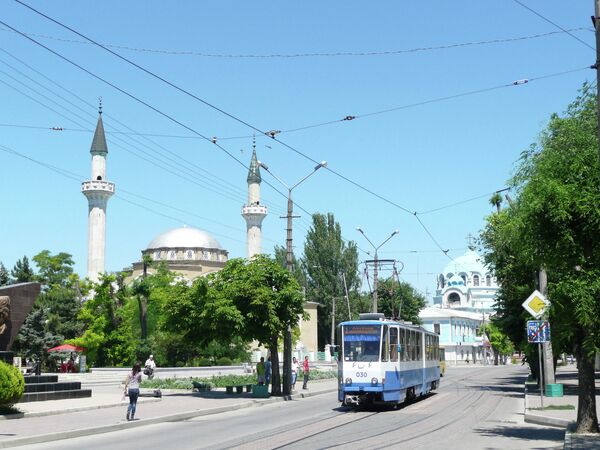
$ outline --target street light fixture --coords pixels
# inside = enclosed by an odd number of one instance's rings
[[[287,234],[286,245],[287,249],[286,264],[288,271],[293,272],[293,254],[292,239],[293,211],[292,190],[301,184],[321,168],[327,167],[327,161],[322,161],[315,166],[312,172],[290,187],[280,178],[273,173],[265,163],[258,161],[258,166],[262,168],[272,176],[288,190],[287,213]],[[291,395],[291,387],[292,333],[291,327],[288,327],[284,335],[283,364],[283,395]]]
[[[362,229],[361,227],[357,227],[357,231],[359,231],[371,245],[375,251],[374,256],[374,281],[373,298],[372,313],[378,313],[378,307],[377,302],[378,298],[377,294],[378,286],[378,249],[380,248],[399,232],[399,230],[394,230],[389,237],[382,242],[379,246],[375,246]]]

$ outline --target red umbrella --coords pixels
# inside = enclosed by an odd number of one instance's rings
[[[64,344],[50,349],[49,348],[48,352],[81,352],[85,351],[85,349],[81,347],[76,346],[69,344]]]

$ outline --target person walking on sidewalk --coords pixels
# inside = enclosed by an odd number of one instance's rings
[[[309,380],[309,370],[310,372],[309,360],[308,356],[305,356],[303,364],[303,375],[304,373],[303,382],[303,389],[306,390],[307,388],[307,384]]]
[[[265,384],[268,386],[270,384],[271,378],[271,373],[272,367],[271,358],[270,355],[267,359],[267,361],[265,363]]]
[[[292,365],[291,369],[292,373],[292,381],[291,386],[292,384],[292,390],[294,390],[297,379],[299,369],[299,365],[298,361],[296,357],[293,357]]]
[[[127,409],[126,418],[128,421],[133,420],[136,412],[137,401],[139,396],[139,388],[142,377],[141,368],[141,362],[136,362],[133,367],[131,372],[127,376],[125,384],[125,391],[129,396],[129,404]]]

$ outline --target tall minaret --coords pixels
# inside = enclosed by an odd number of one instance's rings
[[[261,178],[259,166],[256,154],[255,141],[253,141],[253,150],[247,178],[248,188],[248,204],[242,207],[242,215],[246,221],[247,229],[247,258],[250,259],[255,255],[261,253],[261,228],[262,222],[267,214],[267,207],[260,204],[260,188]]]
[[[87,275],[90,280],[97,282],[101,273],[105,272],[105,250],[106,216],[107,201],[114,194],[115,188],[114,183],[106,181],[106,157],[108,152],[102,120],[102,106],[100,102],[98,120],[90,152],[92,156],[92,175],[91,180],[82,183],[82,192],[88,200],[88,266]]]

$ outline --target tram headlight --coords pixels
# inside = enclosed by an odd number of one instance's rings
[[[351,385],[352,383],[352,379],[349,377],[348,376],[345,380],[345,384],[347,385]]]
[[[377,385],[378,383],[378,379],[375,377],[374,376],[371,380],[371,384],[373,385]]]

